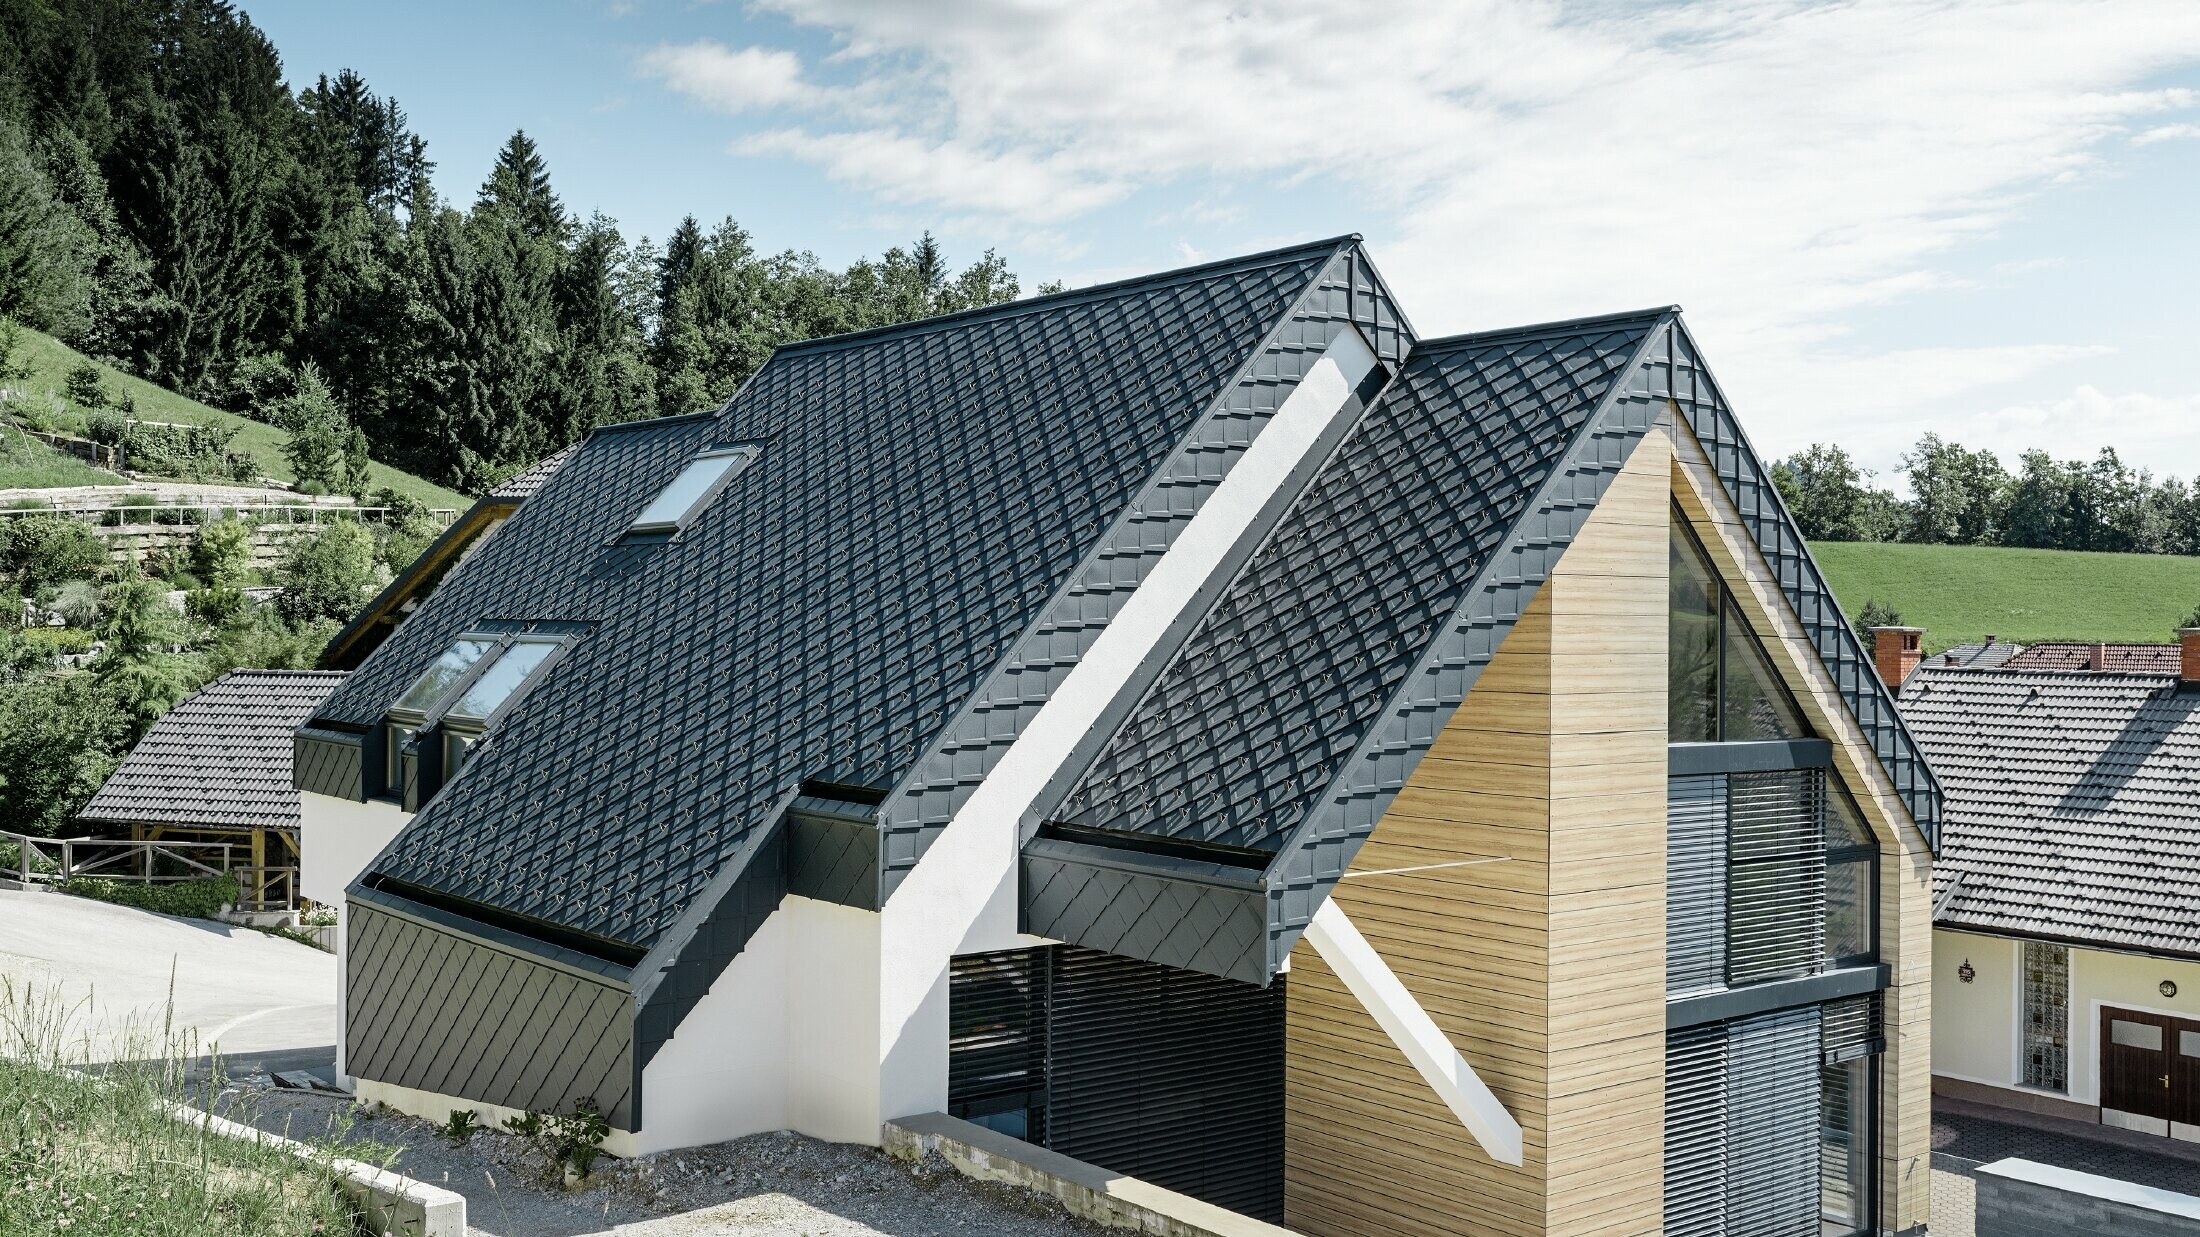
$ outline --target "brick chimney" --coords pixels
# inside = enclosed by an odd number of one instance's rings
[[[1871,629],[1875,665],[1880,678],[1890,690],[1897,690],[1922,661],[1922,628],[1899,626],[1884,626]]]
[[[2094,672],[2101,672],[2106,670],[2105,644],[2095,643],[2089,647],[2087,670]]]
[[[2200,627],[2180,629],[2178,633],[2181,653],[2181,663],[2180,676],[2181,684],[2187,687],[2200,687]]]

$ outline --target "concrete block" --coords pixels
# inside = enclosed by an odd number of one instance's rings
[[[2200,1237],[2200,1198],[2122,1181],[2012,1158],[1984,1165],[1976,1170],[1976,1237]]]

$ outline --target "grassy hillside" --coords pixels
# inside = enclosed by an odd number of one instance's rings
[[[1895,607],[1907,624],[1924,627],[1928,652],[1982,639],[1988,634],[2027,643],[2044,640],[2085,640],[2159,643],[2174,640],[2173,628],[2200,604],[2200,558],[1958,546],[1861,543],[1817,543],[1811,547],[1846,613],[1853,618],[1870,598]]]
[[[112,368],[101,366],[105,386],[114,394],[128,393],[136,403],[136,416],[147,421],[236,427],[237,432],[230,449],[252,452],[262,473],[286,481],[295,479],[281,449],[288,436],[282,430],[198,402]],[[85,359],[79,353],[47,335],[24,329],[20,354],[32,371],[27,386],[34,392],[42,388],[58,394],[64,392],[67,373]],[[388,486],[426,502],[432,507],[464,508],[472,501],[465,495],[377,462],[371,465],[371,487]]]
[[[114,484],[116,477],[51,447],[27,434],[0,425],[0,490]]]

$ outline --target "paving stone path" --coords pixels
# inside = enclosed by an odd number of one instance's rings
[[[2200,1146],[2067,1119],[2013,1111],[1936,1097],[1934,1102],[1931,1231],[1934,1237],[1975,1237],[1973,1172],[1981,1164],[2007,1158],[2017,1158],[2183,1193],[2200,1195]]]

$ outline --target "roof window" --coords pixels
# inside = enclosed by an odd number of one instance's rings
[[[438,702],[451,687],[465,677],[479,659],[497,644],[494,638],[479,636],[466,636],[455,640],[397,701],[394,708],[423,715]]]
[[[730,448],[707,451],[690,460],[665,488],[637,515],[626,531],[630,534],[672,534],[678,532],[718,494],[728,482],[761,453],[761,445],[747,444]]]
[[[556,640],[520,638],[512,642],[499,656],[474,678],[471,685],[445,715],[449,719],[485,724],[528,678],[539,669],[560,644]]]

